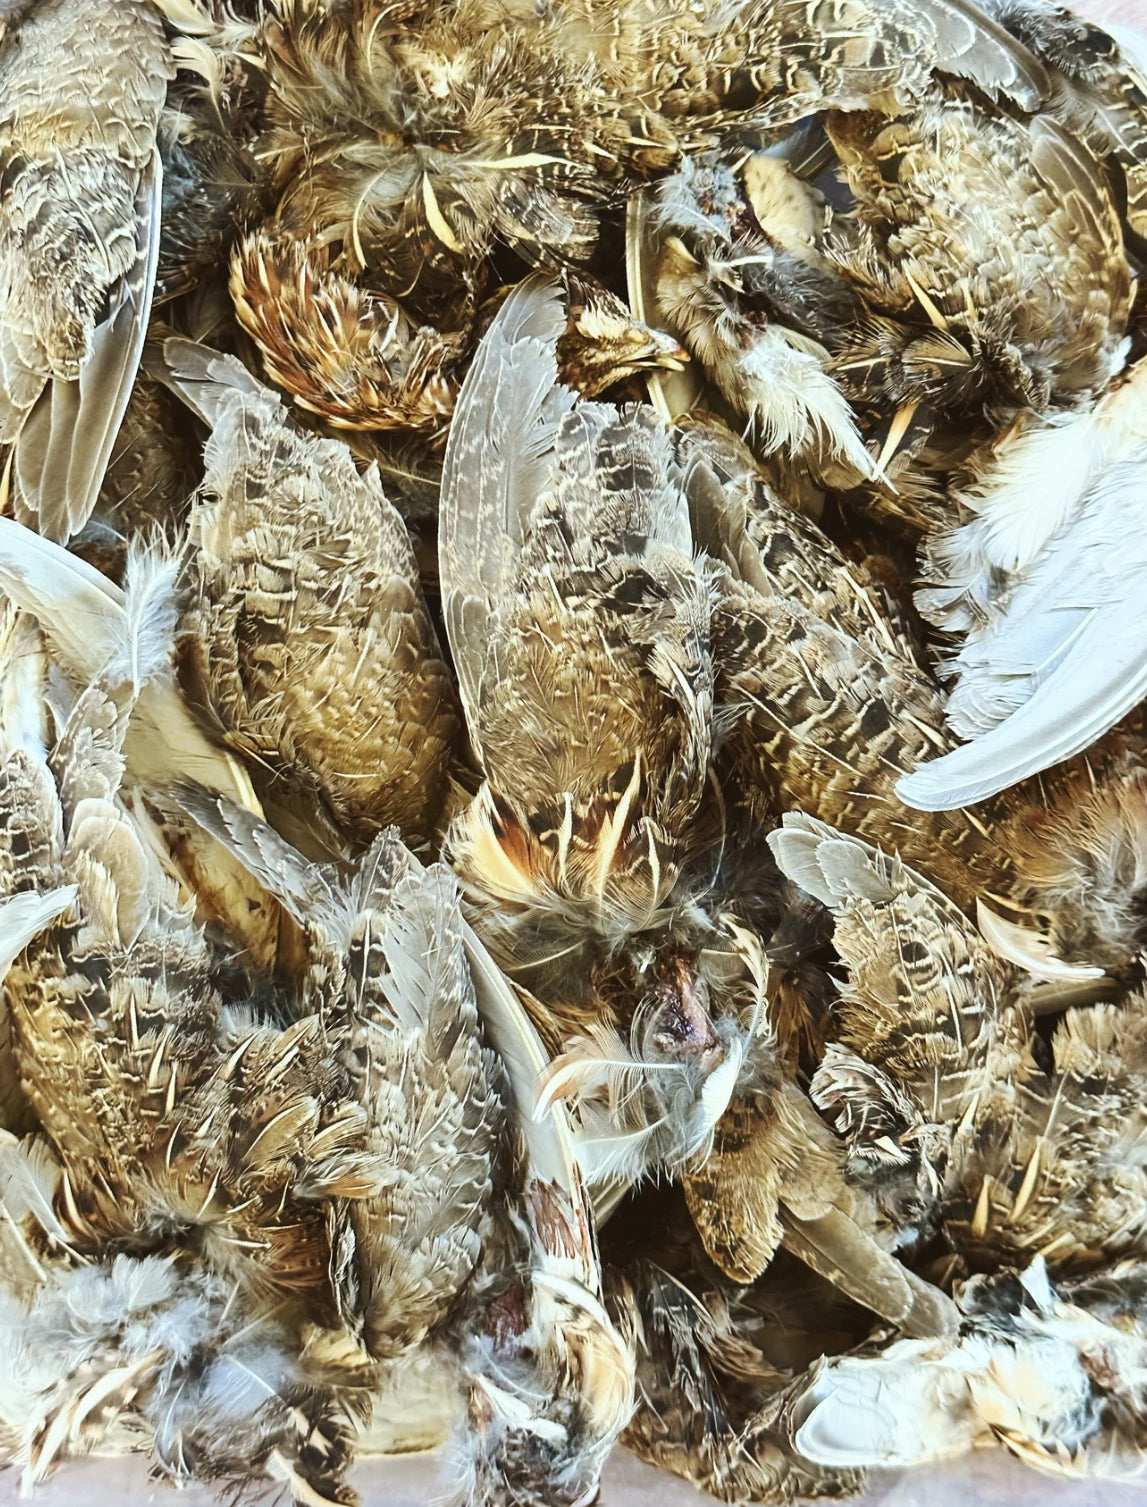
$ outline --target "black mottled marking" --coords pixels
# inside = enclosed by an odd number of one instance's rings
[[[887,731],[892,725],[890,713],[886,704],[881,701],[873,701],[864,711],[859,726],[860,735],[866,739],[872,739]]]

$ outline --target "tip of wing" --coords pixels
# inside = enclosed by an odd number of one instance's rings
[[[162,170],[158,152],[154,152],[142,175],[135,211],[136,260],[112,293],[108,315],[93,330],[90,352],[75,380],[54,379],[49,381],[25,420],[14,450],[14,502],[18,512],[48,537],[63,543],[82,528],[94,510],[139,367],[154,288],[160,233]]]
[[[1019,710],[982,736],[902,777],[895,788],[900,799],[914,809],[936,811],[962,808],[988,798],[1026,778],[1082,753],[1147,696],[1147,621],[1130,602],[1123,611],[1100,613],[1060,666]]]
[[[36,617],[53,646],[63,668],[76,680],[85,682],[95,677],[121,640],[124,615],[124,593],[96,569],[62,547],[12,519],[0,518],[0,590],[18,607]]]
[[[911,1335],[949,1337],[958,1331],[959,1314],[954,1302],[938,1289],[920,1279],[880,1247],[875,1240],[838,1208],[819,1218],[803,1221],[786,1208],[783,1214],[784,1242],[787,1249],[855,1300]]]
[[[150,346],[144,356],[143,365],[148,374],[166,386],[182,399],[204,423],[214,426],[227,395],[234,392],[274,399],[274,395],[254,378],[236,357],[222,353],[191,339],[172,335],[159,344]]]

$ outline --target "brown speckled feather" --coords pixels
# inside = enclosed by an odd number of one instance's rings
[[[769,840],[783,870],[834,909],[837,947],[850,972],[834,1015],[838,1035],[812,1085],[813,1097],[832,1117],[848,1145],[850,1177],[875,1195],[892,1229],[911,1241],[941,1224],[949,1243],[973,1260],[1022,1263],[1039,1253],[1054,1267],[1073,1266],[1141,1250],[1147,1237],[1144,1203],[1142,1092],[1147,1028],[1143,995],[1066,1012],[1048,1047],[1033,1027],[1031,981],[997,956],[952,903],[900,862],[798,814]]]
[[[1147,1077],[1147,997],[1141,989],[1116,1006],[1103,1004],[1068,1011],[1057,1026],[1049,1049],[1034,1035],[1016,1074],[1014,1107],[1008,1118],[984,1123],[948,1194],[945,1222],[947,1237],[973,1259],[1019,1264],[1041,1253],[1052,1268],[1092,1267],[1102,1260],[1147,1249],[1144,1092]]]
[[[116,797],[122,762],[119,750],[130,699],[96,684],[78,699],[53,758],[56,775],[25,749],[11,753],[0,772],[8,910],[34,890],[71,883],[71,904],[30,943],[8,973],[6,986],[23,1086],[65,1166],[60,1205],[78,1240],[144,1248],[168,1230],[193,1230],[208,1262],[260,1288],[321,1292],[329,1259],[327,1221],[308,1199],[362,1142],[363,1111],[344,1097],[345,1069],[329,1052],[318,1020],[305,1018],[285,1030],[261,1024],[244,1009],[225,1009],[210,980],[210,955],[202,937],[154,859],[148,840]]]
[[[776,1083],[769,1094],[758,1093],[731,1106],[717,1126],[712,1150],[699,1171],[686,1173],[682,1179],[687,1203],[710,1259],[731,1279],[748,1284],[760,1276],[783,1239],[781,1205],[813,1220],[827,1214],[840,1196],[840,1148],[795,1087]]]
[[[713,584],[705,564],[694,560],[670,428],[651,411],[582,403],[557,385],[555,347],[566,323],[554,288],[532,281],[510,296],[484,341],[460,396],[445,463],[439,567],[446,620],[471,736],[486,773],[485,789],[457,823],[451,839],[456,863],[500,929],[524,908],[567,914],[608,935],[648,922],[676,881],[689,828],[708,786],[712,672],[707,633]]]
[[[1112,156],[1123,170],[1127,184],[1126,221],[1139,236],[1147,236],[1147,82],[1142,55],[1135,57],[1095,20],[1048,0],[990,0],[984,8],[1041,61],[1052,74],[1052,87],[1047,107],[1066,127],[1081,135],[1098,157]],[[1091,14],[1114,20],[1117,11],[1098,6]],[[1131,21],[1134,11],[1127,7],[1124,18]]]
[[[212,709],[233,745],[259,763],[274,784],[322,798],[336,821],[362,839],[392,821],[412,835],[423,835],[438,810],[456,723],[453,692],[419,586],[417,568],[407,531],[372,470],[360,477],[348,451],[338,442],[305,438],[291,429],[281,403],[234,362],[189,344],[169,341],[164,348],[169,380],[213,425],[205,453],[206,479],[191,518],[190,650]]]
[[[881,843],[932,876],[965,906],[998,882],[1007,860],[990,840],[986,813],[921,814],[901,805],[894,788],[899,775],[949,745],[938,688],[917,663],[914,645],[888,616],[881,596],[812,523],[778,500],[741,451],[715,448],[696,432],[688,439],[690,504],[698,541],[730,568],[713,622],[718,706],[729,730],[720,753],[726,779],[773,812],[796,806]]]
[[[255,232],[244,237],[232,255],[230,289],[240,324],[258,345],[269,377],[301,407],[340,429],[441,433],[447,426],[459,385],[454,369],[463,354],[464,338],[414,324],[394,299],[358,286],[350,278],[328,267],[322,249],[286,236]]]
[[[782,1414],[787,1375],[777,1370],[746,1336],[738,1332],[717,1293],[706,1293],[704,1301],[681,1280],[647,1259],[610,1276],[614,1304],[627,1308],[638,1321],[638,1407],[622,1438],[626,1447],[645,1460],[685,1478],[719,1501],[787,1503],[797,1500],[848,1497],[858,1490],[863,1479],[855,1472],[823,1470],[801,1459],[789,1444]]]
[[[1147,778],[1142,739],[1132,725],[1115,729],[1083,755],[1011,791],[1007,824],[1001,838],[1014,853],[1014,879],[1010,898],[1048,935],[1054,954],[1068,963],[1098,966],[1117,974],[1135,966],[1147,942]]]
[[[188,416],[168,391],[142,372],[134,384],[92,517],[71,543],[74,551],[122,584],[129,542],[133,536],[155,530],[174,538],[183,532],[193,492],[199,478],[199,450]]]
[[[867,391],[883,382],[886,397],[896,403],[927,401],[963,409],[992,400],[1011,408],[1063,406],[1101,389],[1118,369],[1130,309],[1131,281],[1118,213],[1099,163],[1086,146],[1045,115],[1025,124],[958,98],[935,97],[908,116],[893,120],[872,113],[832,114],[828,129],[858,203],[855,238],[837,237],[836,258],[877,314],[911,320],[911,326],[857,333],[853,351],[841,356],[838,369]]]
[[[762,7],[747,0],[705,0],[687,11],[659,0],[582,0],[569,8],[568,34],[573,45],[600,58],[604,83],[660,113],[679,133],[684,145],[735,112],[754,124],[782,125],[834,104],[845,110],[904,103],[927,89],[933,68],[974,79],[987,91],[1009,94],[1031,109],[1048,84],[1041,63],[975,6],[959,0],[927,0],[924,4],[883,3],[809,4],[794,0]]]

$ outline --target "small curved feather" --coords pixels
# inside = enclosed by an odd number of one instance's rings
[[[977,923],[982,936],[996,955],[1045,981],[1080,982],[1105,977],[1101,967],[1066,964],[1054,954],[1047,938],[1040,933],[1008,921],[990,909],[982,900],[977,900]]]
[[[15,1226],[22,1226],[30,1219],[39,1225],[44,1234],[59,1247],[69,1246],[68,1234],[55,1212],[55,1195],[60,1179],[61,1167],[49,1142],[33,1135],[20,1141],[7,1132],[0,1132],[0,1207]]]
[[[783,815],[782,826],[768,835],[767,840],[778,866],[787,877],[830,909],[838,911],[851,900],[865,900],[875,905],[886,903],[895,892],[888,875],[888,860],[880,851],[802,812],[790,812]],[[930,891],[933,887],[920,878],[919,887]]]
[[[159,250],[163,168],[158,150],[154,150],[142,174],[135,210],[136,259],[130,271],[112,291],[108,316],[93,330],[90,352],[75,381],[50,380],[26,419],[15,447],[16,513],[27,515],[48,538],[63,542],[83,528],[95,506],[139,368],[153,296]]]
[[[579,1162],[592,1186],[619,1180],[633,1185],[649,1174],[687,1163],[711,1144],[715,1128],[730,1103],[744,1055],[740,1042],[731,1041],[726,1057],[704,1076],[691,1064],[675,1061],[648,1061],[639,1055],[611,1028],[595,1023],[584,1036],[569,1041],[565,1052],[549,1064],[542,1078],[534,1114],[543,1113],[560,1100],[574,1101],[578,1109],[574,1142]]]

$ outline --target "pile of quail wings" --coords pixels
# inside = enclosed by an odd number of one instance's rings
[[[144,1452],[155,1477],[349,1507],[355,1456],[438,1448],[445,1493],[472,1507],[589,1507],[615,1444],[733,1504],[860,1493],[868,1467],[910,1467],[992,1446],[1046,1472],[1134,1477],[1147,1447],[1147,314],[1147,65],[1142,51],[1041,0],[83,0],[2,0],[0,38],[0,1458],[30,1488],[77,1454]]]

